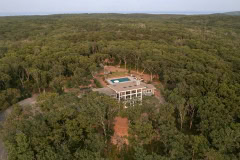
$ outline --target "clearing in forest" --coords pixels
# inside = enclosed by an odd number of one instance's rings
[[[128,138],[127,140],[128,134],[128,120],[127,118],[117,117],[115,118],[114,129],[114,135],[112,137],[112,142],[113,144],[118,146],[120,149],[124,144],[128,145]]]

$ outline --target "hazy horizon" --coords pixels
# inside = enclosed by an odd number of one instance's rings
[[[196,1],[188,0],[133,0],[90,0],[86,1],[82,0],[67,0],[69,1],[61,0],[34,0],[36,1],[28,0],[10,0],[6,1],[0,1],[0,15],[30,15],[53,14],[60,14],[67,13],[65,14],[78,13],[171,13],[204,13],[202,14],[218,13],[234,11],[240,11],[240,0],[210,0],[194,0]]]
[[[140,14],[177,14],[190,15],[207,14],[223,13],[228,12],[235,12],[233,11],[210,11],[206,12],[198,11],[185,11],[187,12],[181,11],[182,12],[176,11],[142,11],[136,12],[138,11],[133,12],[129,11],[130,12],[99,12],[95,11],[89,12],[82,12],[75,11],[71,12],[16,12],[8,13],[0,12],[0,16],[22,16],[39,15],[46,15],[63,14],[98,14],[105,13],[105,14],[109,13],[118,14],[135,14],[133,13]]]

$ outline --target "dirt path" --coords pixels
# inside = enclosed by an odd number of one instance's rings
[[[29,98],[26,99],[19,102],[18,104],[22,106],[22,107],[34,104],[36,103],[36,100],[38,95],[33,95],[33,97]],[[0,123],[4,123],[4,122],[9,114],[12,112],[13,107],[9,107],[9,108],[5,110],[6,111],[0,113]],[[0,140],[0,160],[7,160],[7,154],[5,148],[4,150],[4,145],[1,139]]]
[[[128,139],[126,138],[128,135],[128,119],[126,118],[117,117],[115,118],[114,129],[114,135],[112,137],[112,143],[116,145],[117,145],[120,149],[122,145],[127,144],[128,144]]]

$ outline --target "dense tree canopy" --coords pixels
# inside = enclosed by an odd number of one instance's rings
[[[144,104],[127,110],[125,115],[130,119],[129,138],[129,146],[118,154],[118,158],[125,159],[240,159],[240,37],[240,17],[236,16],[215,15],[197,16],[151,15],[134,14],[130,15],[106,14],[84,14],[80,15],[65,15],[14,17],[0,17],[0,111],[3,110],[35,92],[51,91],[56,93],[49,95],[40,100],[38,106],[42,110],[33,115],[31,111],[23,114],[18,107],[11,118],[5,137],[10,157],[14,159],[43,159],[47,157],[54,159],[90,159],[107,158],[106,150],[110,150],[108,146],[109,137],[112,133],[111,123],[116,113],[113,106],[114,101],[109,98],[90,94],[86,97],[79,99],[73,96],[63,94],[63,87],[88,86],[106,59],[112,60],[115,65],[120,65],[125,68],[147,73],[154,79],[160,80],[164,87],[162,91],[166,100],[166,104],[160,105],[151,100]],[[89,97],[95,101],[89,101]]]
[[[112,123],[118,109],[115,101],[109,97],[104,96],[92,93],[80,99],[77,96],[65,94],[61,96],[55,93],[47,93],[49,94],[40,95],[38,99],[37,105],[33,108],[23,110],[18,107],[20,106],[15,106],[14,111],[9,118],[9,120],[4,127],[7,132],[3,132],[5,143],[8,149],[9,159],[20,159],[24,160],[29,159],[50,159],[54,160],[61,159],[99,159],[104,156],[105,150],[109,144],[105,143],[108,142],[112,134]]]

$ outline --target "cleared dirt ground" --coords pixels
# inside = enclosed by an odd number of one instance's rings
[[[112,143],[116,145],[121,148],[122,145],[124,144],[128,144],[128,141],[126,137],[128,136],[128,120],[127,118],[117,117],[115,118],[114,127],[114,135],[112,137]]]

